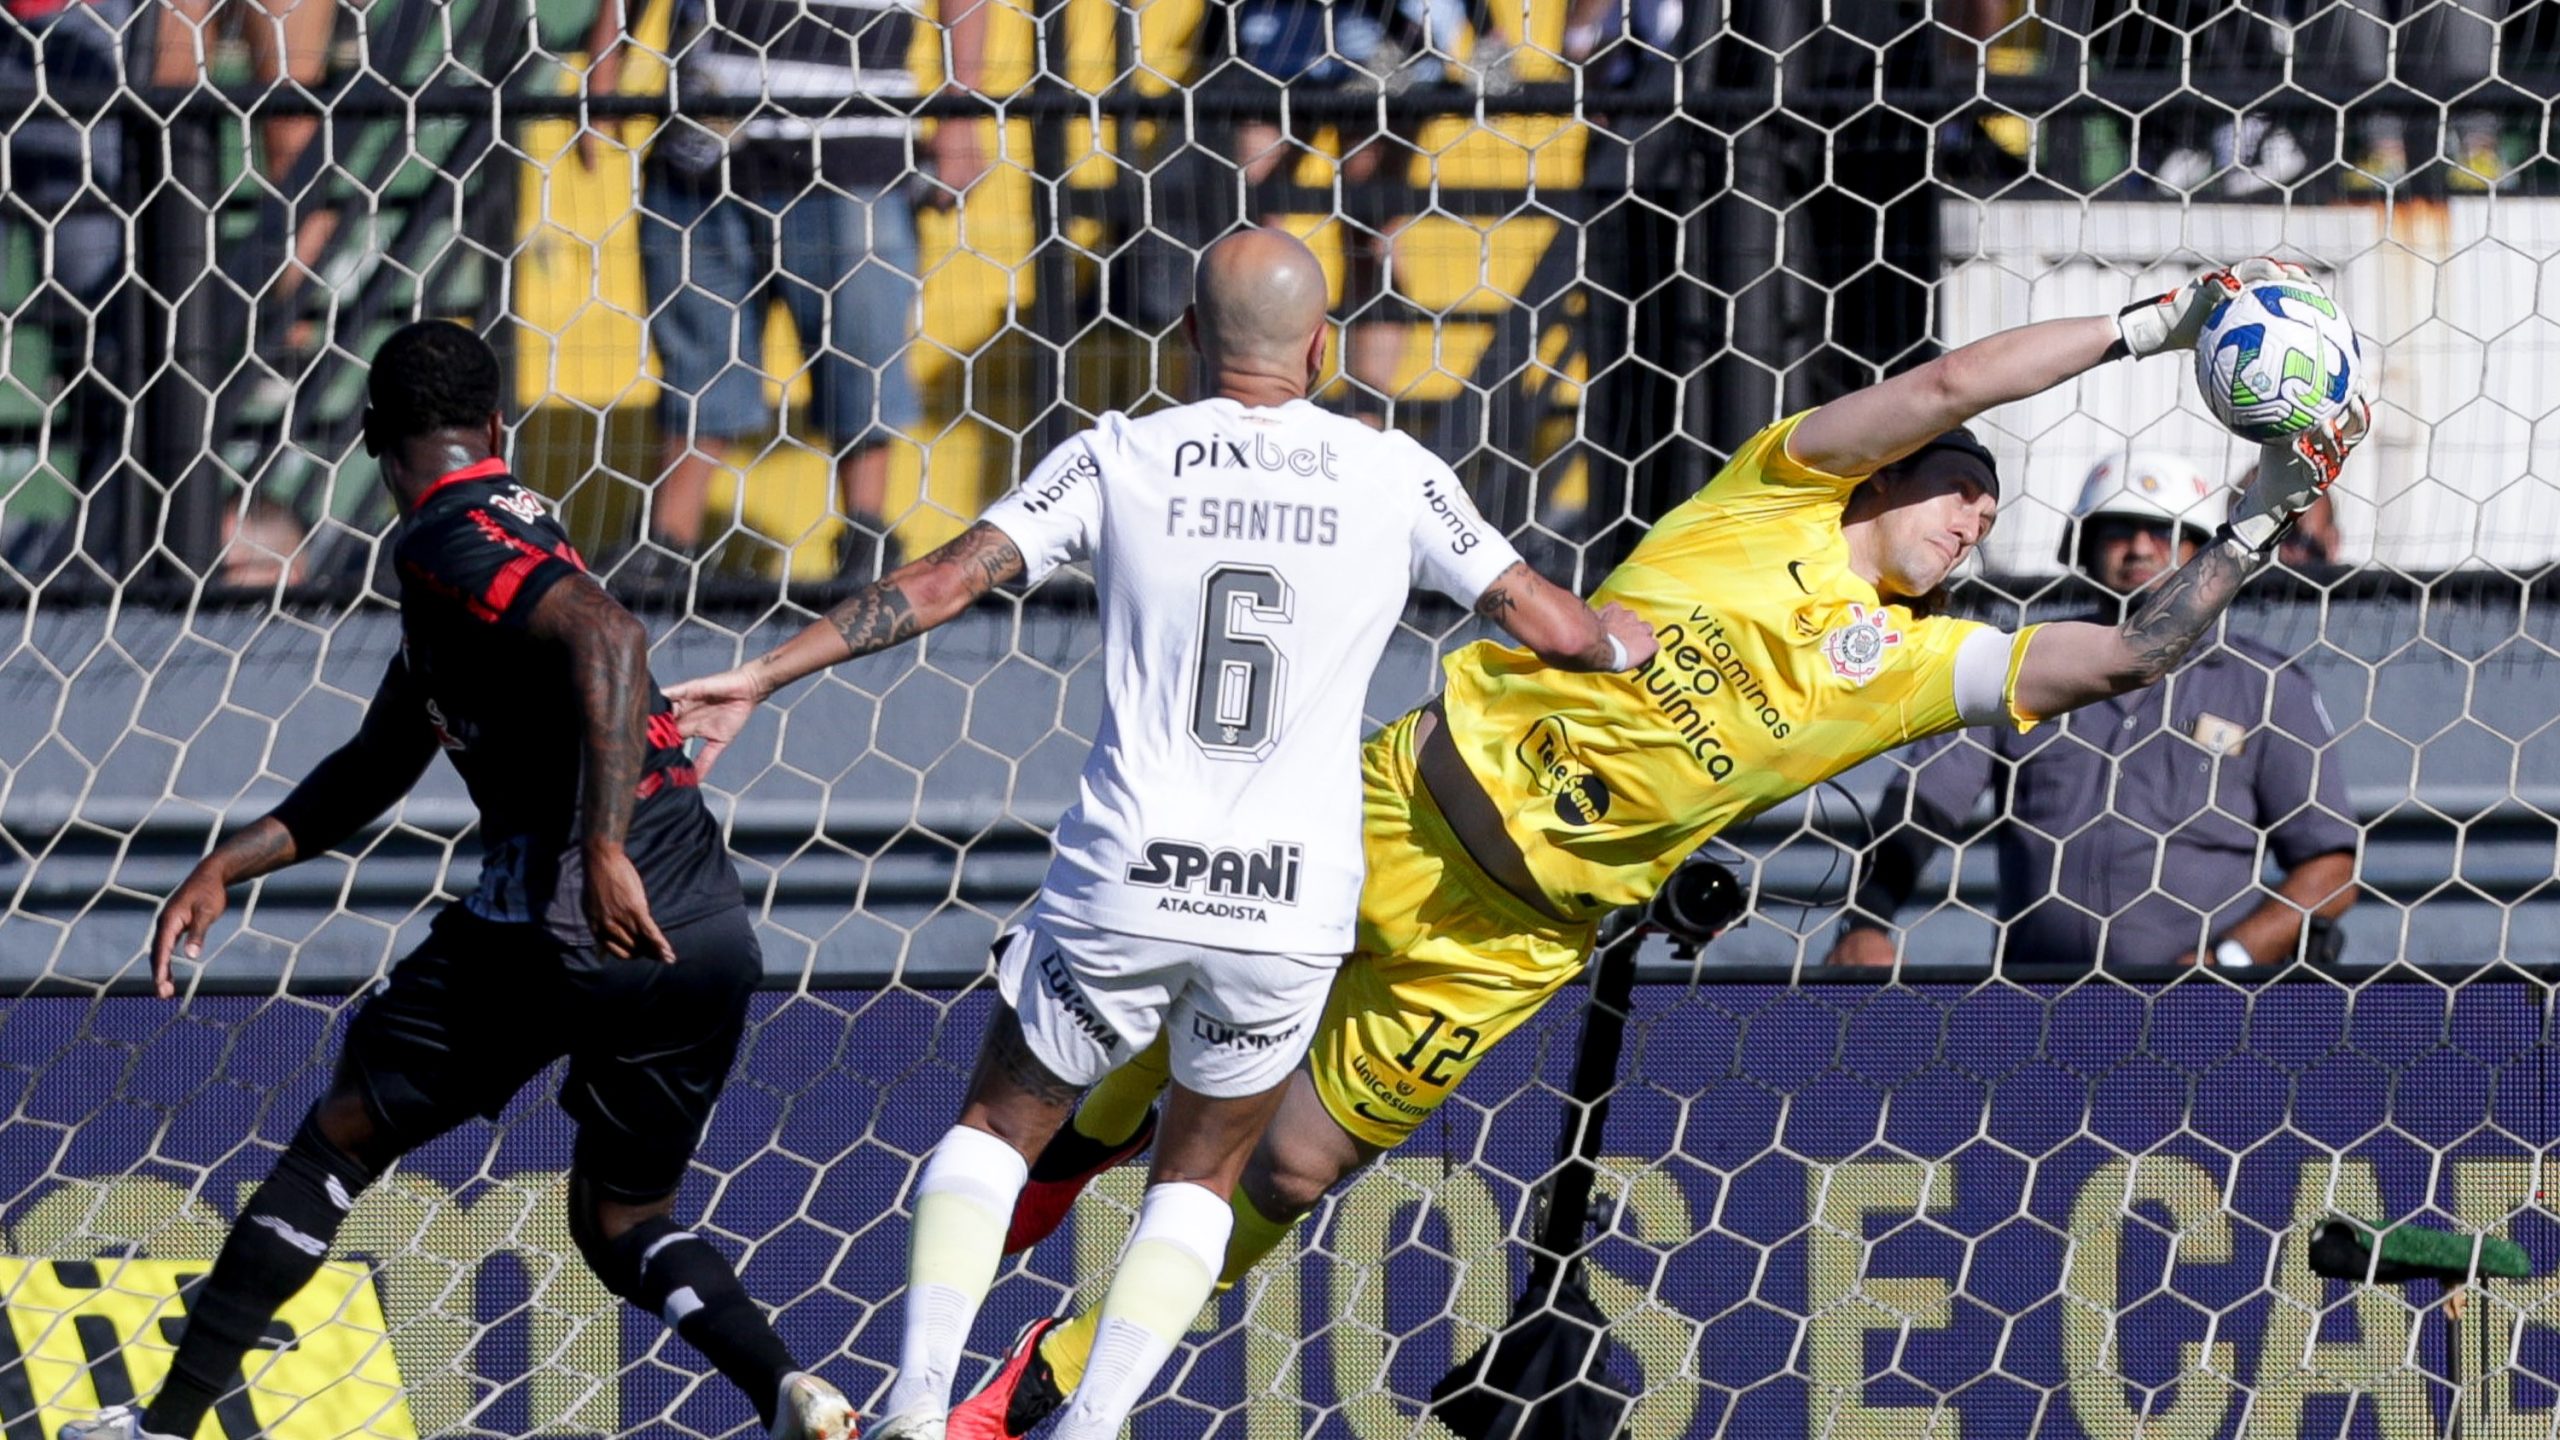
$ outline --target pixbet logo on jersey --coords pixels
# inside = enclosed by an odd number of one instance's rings
[[[1256,851],[1205,846],[1191,841],[1158,839],[1144,843],[1141,861],[1127,867],[1126,878],[1129,884],[1177,890],[1197,890],[1212,896],[1293,904],[1297,899],[1303,848],[1295,842],[1275,842]]]
[[[1331,480],[1340,480],[1335,468],[1335,454],[1328,442],[1311,447],[1284,448],[1266,436],[1256,436],[1249,444],[1216,435],[1203,440],[1185,440],[1176,445],[1174,456],[1174,474],[1179,479],[1187,469],[1252,468],[1293,473],[1306,478],[1320,474]]]

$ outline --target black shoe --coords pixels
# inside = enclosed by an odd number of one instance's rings
[[[608,563],[606,569],[609,586],[618,591],[655,597],[684,594],[693,584],[699,561],[689,548],[655,536],[632,546]]]
[[[836,580],[855,583],[868,583],[898,569],[904,562],[903,545],[894,534],[888,533],[886,522],[872,516],[856,516],[845,525],[836,542]]]

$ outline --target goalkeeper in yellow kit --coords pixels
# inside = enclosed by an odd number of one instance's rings
[[[1992,406],[2032,396],[2109,360],[2190,349],[2214,302],[2247,284],[2299,276],[2295,268],[2255,259],[2112,315],[2044,322],[2002,332],[1757,433],[1702,490],[1664,517],[1591,598],[1626,606],[1654,625],[1660,652],[1630,674],[1564,674],[1524,652],[1481,641],[1449,656],[1443,696],[1385,728],[1364,747],[1366,877],[1355,953],[1337,974],[1317,1037],[1239,1186],[1223,1281],[1238,1280],[1339,1180],[1409,1136],[1485,1053],[1581,970],[1602,916],[1647,901],[1689,853],[1724,828],[1887,750],[1965,725],[2033,723],[2161,680],[2212,625],[2297,512],[2323,492],[2368,424],[2363,395],[2332,425],[2269,451],[2215,542],[2150,592],[2120,626],[2062,622],[2012,632],[1938,614],[1944,583],[1991,529],[1999,494],[1994,461],[1962,424]],[[1099,1084],[1032,1174],[1009,1243],[1021,1249],[1052,1230],[1084,1183],[1144,1145],[1162,1060],[1144,1055]],[[978,1395],[951,1414],[950,1440],[1020,1436],[1073,1390],[1091,1340],[1090,1319],[1035,1324]]]

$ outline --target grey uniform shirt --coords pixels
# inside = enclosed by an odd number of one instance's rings
[[[1958,732],[1913,747],[1909,771],[1889,788],[1878,824],[1887,828],[1858,904],[1870,915],[1890,918],[1934,847],[1988,836],[1997,846],[2003,962],[2158,964],[2204,949],[2265,898],[2262,850],[2281,870],[2358,845],[2339,763],[2323,752],[2334,731],[2312,685],[2283,655],[2255,642],[2227,637],[2160,684],[2080,709],[2024,735],[2006,727]],[[1975,823],[1977,801],[1990,795],[1990,819]]]

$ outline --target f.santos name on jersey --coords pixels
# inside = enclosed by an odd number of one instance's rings
[[[1339,536],[1338,508],[1283,501],[1177,495],[1168,497],[1165,535],[1178,538],[1255,541],[1333,547]]]
[[[1139,861],[1126,867],[1126,881],[1132,885],[1194,893],[1164,896],[1158,903],[1158,911],[1215,918],[1260,922],[1269,918],[1260,902],[1296,905],[1302,868],[1302,846],[1293,842],[1275,842],[1258,850],[1212,847],[1185,840],[1155,839],[1144,843]]]

